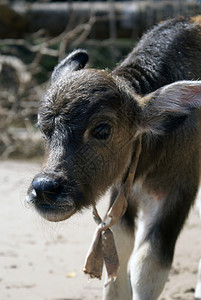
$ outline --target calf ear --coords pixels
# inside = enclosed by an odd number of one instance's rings
[[[193,110],[197,108],[201,108],[201,81],[180,81],[175,83],[165,86],[144,98],[142,113],[141,123],[141,127],[142,131],[150,131],[156,134],[162,134],[167,131],[169,126],[171,126],[171,130],[174,130],[174,125],[182,122],[187,116],[191,114]],[[171,121],[174,123],[171,125]]]
[[[64,75],[70,72],[79,70],[85,67],[85,66],[88,61],[88,55],[86,51],[81,49],[77,49],[79,50],[76,50],[71,53],[56,66],[53,71],[51,79],[52,83],[56,81],[60,76],[66,76]]]

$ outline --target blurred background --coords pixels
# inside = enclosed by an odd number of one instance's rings
[[[90,58],[89,65],[96,68],[113,68],[132,48],[147,29],[160,21],[177,16],[191,16],[201,13],[201,0],[145,1],[115,1],[111,0],[101,1],[53,1],[43,0],[39,1],[1,0],[0,5],[0,159],[13,158],[31,158],[40,156],[43,152],[43,145],[37,125],[37,113],[39,102],[44,91],[48,84],[48,80],[55,65],[71,51],[76,48],[82,47],[88,50]]]

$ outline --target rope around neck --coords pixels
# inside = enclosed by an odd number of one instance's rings
[[[108,212],[105,220],[103,221],[99,215],[97,210],[95,206],[93,206],[93,217],[98,226],[94,234],[91,246],[89,248],[85,262],[85,266],[83,268],[83,272],[87,274],[92,278],[97,278],[101,279],[102,275],[103,265],[105,263],[107,273],[108,281],[106,285],[113,281],[117,278],[117,274],[119,267],[119,261],[114,239],[112,231],[110,227],[116,224],[125,213],[128,205],[127,200],[131,192],[132,187],[141,151],[141,136],[137,142],[136,149],[134,153],[126,180],[122,185],[116,199]]]

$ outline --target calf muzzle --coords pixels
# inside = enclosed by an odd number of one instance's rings
[[[75,211],[75,203],[74,199],[75,197],[74,192],[71,185],[67,181],[60,177],[54,174],[40,173],[34,178],[30,187],[28,191],[27,200],[28,203],[34,205],[38,212],[46,219],[50,221],[61,221],[71,216]]]

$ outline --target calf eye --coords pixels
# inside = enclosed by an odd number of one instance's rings
[[[111,126],[107,123],[99,123],[94,129],[93,127],[92,133],[91,133],[94,138],[100,140],[104,140],[108,139],[111,133]]]

